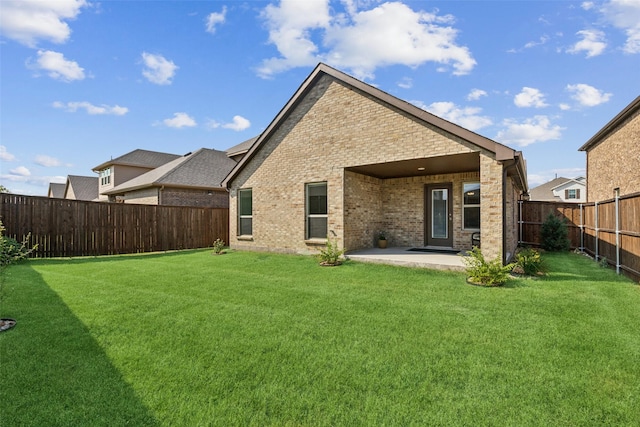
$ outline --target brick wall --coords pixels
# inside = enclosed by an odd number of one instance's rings
[[[124,198],[124,203],[141,204],[154,205],[158,205],[158,187],[152,187],[133,191],[125,193]]]
[[[631,194],[640,191],[640,109],[598,144],[587,152],[587,196],[589,202],[606,200],[614,197],[614,188],[619,187],[621,195]]]
[[[189,206],[198,207],[225,208],[229,208],[229,197],[226,190],[218,191],[195,189],[166,188],[161,191],[161,204],[168,206]]]
[[[424,213],[424,185],[429,182],[454,181],[454,210],[456,224],[460,224],[462,183],[465,179],[482,180],[482,220],[487,223],[487,247],[494,252],[502,246],[501,167],[488,152],[480,152],[480,173],[387,180],[380,180],[345,171],[347,167],[479,151],[476,146],[423,123],[364,94],[357,92],[328,76],[324,76],[315,85],[232,182],[230,194],[230,242],[233,247],[251,249],[307,253],[316,251],[315,242],[305,242],[305,183],[324,181],[328,182],[329,230],[346,249],[372,246],[377,232],[383,229],[389,233],[393,244],[423,245],[424,241],[423,231]],[[237,210],[236,191],[240,188],[253,188],[253,237],[244,241],[237,238]],[[455,229],[455,244],[465,248],[470,244],[470,232]]]

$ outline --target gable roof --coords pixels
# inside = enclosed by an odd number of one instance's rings
[[[188,188],[199,188],[206,189],[221,188],[221,182],[231,169],[235,166],[236,162],[229,158],[224,151],[203,148],[193,153],[187,154],[128,181],[103,193],[109,195],[118,194],[143,188],[167,185],[165,186]]]
[[[48,196],[54,198],[64,198],[65,195],[66,183],[50,183],[49,185]]]
[[[92,201],[98,198],[99,177],[94,177],[68,175],[64,193],[64,197],[66,197],[70,187],[72,188],[76,200]]]
[[[583,177],[578,177],[573,179],[562,177],[558,177],[552,180],[533,188],[529,192],[530,200],[535,201],[561,201],[560,197],[553,194],[554,190],[568,183],[576,183],[586,187],[586,185]]]
[[[248,140],[242,142],[226,150],[227,156],[231,157],[239,155],[244,154],[249,151],[254,142],[260,137],[256,136]]]
[[[580,146],[579,151],[588,151],[593,148],[604,139],[621,124],[640,109],[640,96],[638,96],[617,115],[581,147]]]
[[[92,169],[94,171],[100,171],[111,165],[122,165],[149,168],[156,168],[180,157],[180,155],[146,150],[141,149],[137,149],[114,159],[112,159],[97,166]]]
[[[263,132],[250,147],[247,153],[223,181],[222,185],[227,187],[234,178],[255,155],[269,138],[288,117],[314,86],[323,76],[327,75],[356,91],[372,97],[380,102],[396,108],[410,115],[416,119],[439,128],[468,142],[495,154],[498,161],[513,160],[517,167],[519,180],[523,189],[527,189],[526,178],[526,167],[522,153],[432,114],[418,107],[331,67],[323,63],[319,63]]]

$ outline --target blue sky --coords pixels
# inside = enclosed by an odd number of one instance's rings
[[[1,0],[0,9],[0,183],[17,194],[46,195],[49,182],[64,182],[66,175],[94,175],[91,168],[137,148],[182,154],[204,147],[223,150],[259,134],[268,125],[320,60],[446,119],[523,152],[527,160],[530,187],[558,176],[574,177],[585,174],[585,155],[577,150],[640,93],[640,0],[572,1],[377,1],[373,0],[179,1]]]

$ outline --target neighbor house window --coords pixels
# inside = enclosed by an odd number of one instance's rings
[[[306,194],[306,239],[319,238],[327,238],[328,209],[327,200],[327,182],[320,183],[312,183],[306,184],[305,192]]]
[[[252,189],[242,189],[238,191],[238,235],[252,235]]]
[[[463,229],[480,230],[480,183],[463,183]]]
[[[110,184],[111,180],[110,179],[111,173],[111,169],[109,168],[105,169],[100,171],[100,181],[101,185],[105,185]]]
[[[580,193],[579,189],[568,189],[566,190],[565,191],[565,199],[576,199],[580,198]]]

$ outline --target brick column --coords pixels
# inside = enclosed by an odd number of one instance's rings
[[[502,193],[502,165],[491,157],[481,153],[480,156],[480,168],[481,202],[480,206],[481,248],[486,260],[491,260],[501,255],[502,249],[503,230]]]

